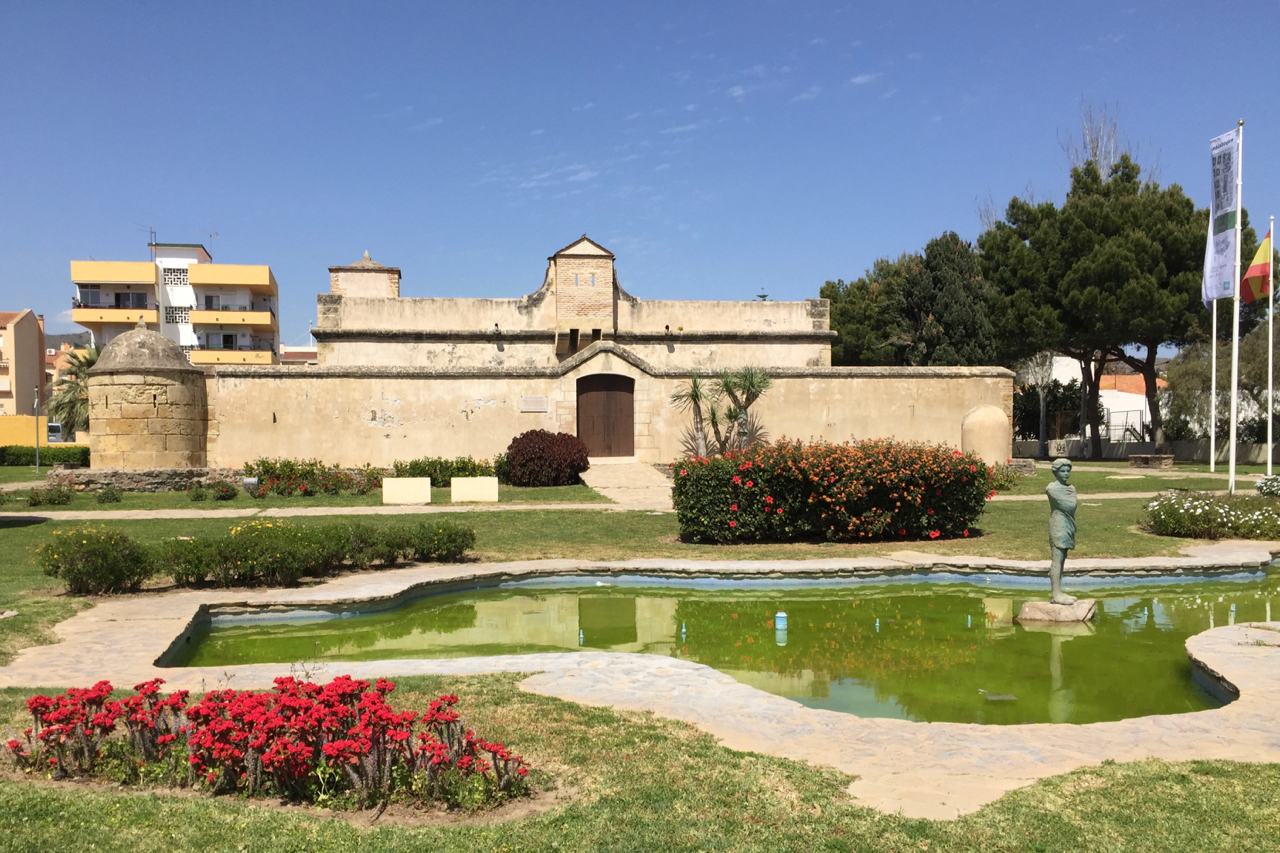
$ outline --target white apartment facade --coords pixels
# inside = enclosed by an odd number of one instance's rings
[[[276,364],[279,360],[278,286],[269,266],[214,264],[203,244],[149,243],[154,259],[150,262],[71,261],[71,278],[78,291],[73,299],[72,320],[92,332],[96,346],[102,346],[142,321],[178,344],[194,364]]]

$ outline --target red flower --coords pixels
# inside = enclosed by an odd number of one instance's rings
[[[683,476],[687,476],[687,469],[681,469],[680,474],[683,478]]]
[[[766,498],[764,499],[767,504],[771,504],[775,501],[774,500],[771,496],[766,496]]]
[[[901,529],[900,528],[899,535],[906,535],[906,531],[905,529]]]
[[[738,511],[738,506],[736,503],[731,505],[730,509],[732,510],[730,511]]]
[[[930,507],[927,511],[927,514],[930,515],[934,514],[934,510],[931,508]]]
[[[783,510],[782,508],[778,508],[776,511],[779,515],[783,514]]]
[[[732,479],[733,483],[736,484],[740,484],[741,480],[739,476],[735,475],[734,475]]]
[[[749,488],[753,487],[753,481],[749,480],[746,483],[746,487]]]
[[[970,533],[970,531],[966,528],[963,532],[963,536],[967,538],[969,537]]]
[[[929,537],[932,539],[936,539],[940,536],[940,532],[938,530],[934,530],[929,533]]]
[[[736,527],[736,521],[734,521],[730,520],[729,525],[732,529]]]
[[[970,468],[971,472],[975,472],[976,474],[976,465],[971,465]]]

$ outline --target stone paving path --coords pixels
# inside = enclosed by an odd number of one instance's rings
[[[584,483],[616,503],[619,509],[659,512],[672,512],[671,481],[651,465],[637,462],[616,463],[593,461],[591,467],[581,475]]]
[[[260,509],[255,507],[217,510],[173,509],[147,510],[44,510],[20,513],[0,514],[0,520],[31,518],[73,521],[77,520],[202,519],[239,518],[252,516],[273,517],[400,515],[476,512],[551,510],[593,510],[597,511],[620,510],[619,506],[609,503],[513,503],[492,504],[456,504],[413,506],[347,506],[276,508]]]
[[[818,710],[757,690],[700,664],[658,656],[593,652],[330,663],[311,673],[316,679],[345,673],[360,678],[424,674],[533,673],[521,684],[525,690],[581,703],[655,713],[690,723],[718,738],[726,746],[827,765],[857,777],[848,790],[862,804],[915,817],[950,819],[974,810],[1019,786],[1105,760],[1214,758],[1280,762],[1280,622],[1220,627],[1187,640],[1188,653],[1207,673],[1238,688],[1241,699],[1211,711],[1083,725],[988,726],[871,719]],[[743,577],[768,577],[978,570],[1045,571],[1048,561],[1006,561],[903,552],[888,557],[855,560],[720,562],[636,560],[615,563],[563,560],[492,564],[432,565],[338,577],[317,587],[296,589],[191,591],[109,598],[53,628],[61,643],[25,649],[0,672],[0,686],[87,685],[103,677],[123,686],[162,676],[171,688],[266,687],[292,669],[289,664],[163,669],[155,661],[188,641],[196,616],[205,605],[299,606],[391,600],[424,585],[481,583],[513,578],[598,572]],[[1270,562],[1271,551],[1248,542],[1193,547],[1185,557],[1076,561],[1078,570],[1107,573],[1191,571],[1210,567],[1255,569]]]

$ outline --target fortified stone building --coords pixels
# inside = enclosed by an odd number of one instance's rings
[[[395,459],[468,455],[487,458],[504,451],[513,436],[536,428],[579,434],[594,457],[633,457],[640,462],[666,462],[679,457],[692,419],[669,399],[694,374],[756,365],[770,373],[774,386],[753,408],[770,438],[843,440],[886,436],[972,446],[978,430],[988,437],[982,455],[1000,462],[1009,455],[1013,373],[1002,368],[832,368],[828,301],[746,302],[638,299],[619,287],[614,254],[585,236],[550,256],[540,288],[521,298],[405,298],[400,295],[401,271],[364,257],[352,265],[330,267],[329,291],[317,299],[317,365],[213,365],[205,368],[208,466],[234,468],[262,456],[317,458],[335,464],[389,466]]]

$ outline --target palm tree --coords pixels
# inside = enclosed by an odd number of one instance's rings
[[[703,383],[701,377],[695,374],[690,379],[689,383],[672,394],[670,402],[681,410],[692,409],[694,422],[693,427],[696,456],[707,457],[708,449],[703,410],[704,406],[711,410],[713,420],[715,401],[710,390]]]
[[[723,370],[718,373],[715,381],[717,392],[729,399],[731,405],[726,413],[726,418],[730,423],[725,443],[731,448],[744,449],[748,428],[749,407],[771,388],[771,378],[762,368],[747,366],[735,371]]]
[[[88,390],[88,371],[97,361],[100,350],[96,347],[90,347],[84,350],[70,352],[67,357],[67,365],[55,383],[47,408],[49,416],[62,425],[64,433],[74,438],[76,432],[88,430],[89,411]]]

